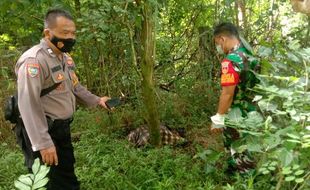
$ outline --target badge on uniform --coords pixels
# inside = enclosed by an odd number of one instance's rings
[[[225,61],[221,63],[222,67],[222,73],[224,74],[228,73],[229,67],[229,63],[231,62],[227,61]]]
[[[27,64],[27,75],[33,78],[38,76],[40,72],[40,67],[38,63],[35,63],[31,64]]]
[[[53,55],[54,54],[52,49],[48,48],[47,50],[49,53],[49,54]]]
[[[57,75],[57,80],[59,80],[59,81],[63,79],[64,77],[64,75],[60,73]]]

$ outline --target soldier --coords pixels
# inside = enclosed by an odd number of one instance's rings
[[[71,141],[70,124],[73,120],[72,116],[76,108],[76,99],[89,107],[94,107],[98,105],[107,109],[105,102],[110,98],[106,97],[99,97],[93,94],[81,85],[75,73],[75,64],[69,53],[75,43],[75,34],[76,28],[72,17],[68,12],[57,9],[47,11],[44,22],[44,37],[39,44],[26,51],[19,59],[16,65],[17,82],[18,92],[18,102],[21,118],[18,122],[15,130],[18,141],[24,153],[26,166],[30,169],[33,163],[35,158],[39,157],[43,163],[50,165],[48,189],[67,190],[74,190],[79,189],[79,183],[74,172],[74,166],[75,160]]]
[[[217,51],[221,54],[225,54],[225,58],[221,61],[221,81],[222,91],[219,100],[219,104],[217,114],[211,117],[212,124],[211,131],[214,132],[224,132],[224,147],[231,152],[232,156],[229,161],[229,170],[238,171],[242,173],[247,171],[255,167],[254,162],[250,160],[246,154],[237,154],[231,147],[232,142],[237,140],[241,137],[237,130],[224,125],[225,115],[229,110],[230,108],[239,107],[245,117],[247,112],[255,110],[255,106],[251,104],[252,100],[252,95],[248,88],[254,86],[258,81],[253,71],[259,71],[259,65],[257,61],[252,55],[250,46],[246,43],[244,39],[240,37],[237,29],[232,23],[222,23],[215,27],[214,33],[214,37]]]

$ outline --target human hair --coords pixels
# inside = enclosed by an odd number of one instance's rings
[[[70,13],[64,10],[60,9],[52,9],[48,11],[45,16],[44,21],[44,28],[51,28],[55,27],[57,18],[60,17],[65,17],[65,18],[70,20],[73,21],[73,18]]]
[[[224,35],[226,36],[239,38],[239,34],[238,29],[234,24],[225,22],[223,23],[222,23],[218,25],[214,28],[214,35],[215,37],[219,35]]]

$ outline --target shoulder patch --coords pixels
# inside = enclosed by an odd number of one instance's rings
[[[73,59],[70,57],[67,58],[67,63],[69,66],[73,65]]]
[[[225,60],[221,63],[222,69],[222,73],[224,74],[228,73],[230,61],[226,60]]]
[[[77,75],[76,76],[75,72],[71,71],[73,72],[70,72],[70,75],[73,86],[74,87],[79,83]]]
[[[27,75],[33,78],[38,76],[40,72],[40,67],[38,63],[30,63],[26,65],[27,71]]]

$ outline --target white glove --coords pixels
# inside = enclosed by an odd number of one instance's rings
[[[222,115],[218,113],[217,114],[211,117],[212,124],[212,128],[223,128],[224,126],[225,115]]]

